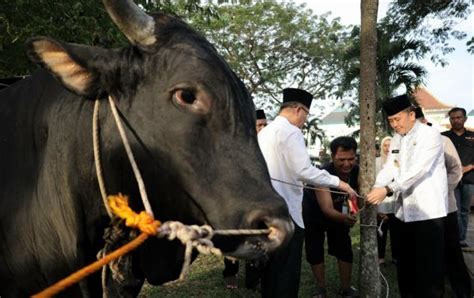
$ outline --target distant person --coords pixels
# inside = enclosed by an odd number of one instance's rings
[[[263,109],[258,109],[256,112],[256,127],[257,135],[266,125],[267,127],[267,119],[265,113]]]
[[[333,187],[349,193],[355,195],[355,191],[345,182],[325,171],[312,166],[309,155],[306,150],[304,139],[301,130],[308,116],[311,103],[313,96],[306,91],[300,89],[288,88],[283,90],[283,102],[280,109],[279,115],[258,134],[259,145],[269,170],[269,175],[273,179],[272,184],[275,189],[282,197],[286,203],[295,226],[293,237],[289,240],[288,244],[271,256],[265,268],[262,283],[262,297],[297,297],[299,289],[302,251],[304,236],[304,227],[302,215],[303,183]],[[276,179],[287,183],[283,183],[275,180]]]
[[[399,247],[398,249],[399,242],[398,235],[399,237],[399,232],[395,223],[395,219],[396,203],[395,198],[392,196],[384,199],[383,202],[378,205],[378,213],[377,220],[379,226],[381,223],[381,229],[382,233],[381,235],[377,233],[378,255],[379,259],[379,264],[385,264],[385,258],[387,234],[390,233],[391,252],[392,256],[392,262],[396,265],[399,254]],[[376,174],[378,174],[387,161],[392,137],[388,136],[382,139],[381,144],[380,157],[376,158]]]
[[[448,111],[449,118],[451,125],[451,130],[441,133],[450,138],[454,145],[460,157],[463,168],[463,176],[461,181],[455,191],[458,210],[458,222],[460,234],[460,243],[462,247],[468,247],[469,245],[466,240],[466,233],[468,228],[469,220],[470,205],[474,195],[474,132],[466,130],[464,126],[467,119],[466,110],[462,108],[456,107]]]
[[[325,238],[327,238],[328,254],[337,258],[341,288],[340,294],[344,297],[358,297],[358,291],[351,286],[351,281],[353,257],[350,229],[358,220],[347,208],[347,196],[339,193],[330,193],[329,189],[321,190],[305,189],[303,201],[303,216],[305,227],[305,241],[306,259],[311,267],[317,287],[312,294],[312,298],[326,298],[326,287],[324,253]],[[346,182],[354,189],[358,189],[359,168],[356,164],[357,143],[353,137],[338,137],[330,143],[332,162],[325,165],[322,169]]]
[[[416,121],[414,109],[407,95],[401,95],[387,100],[382,104],[390,125],[397,132],[392,139],[390,150],[387,161],[377,176],[374,186],[367,196],[367,202],[371,204],[379,204],[387,197],[395,195],[397,202],[396,222],[400,227],[400,253],[397,269],[398,280],[401,297],[428,297],[432,298],[443,297],[444,293],[444,261],[445,253],[444,248],[445,222],[447,213],[448,191],[448,186],[444,155],[443,143],[440,133],[435,129]]]
[[[457,206],[454,191],[462,177],[462,167],[460,159],[456,149],[451,140],[447,136],[442,136],[444,147],[444,152],[448,183],[448,212],[445,224],[445,260],[446,272],[449,279],[452,290],[457,298],[471,298],[471,281],[469,273],[465,263],[459,240],[459,231],[457,218]],[[415,110],[417,120],[425,124],[432,126],[426,119],[420,107]]]

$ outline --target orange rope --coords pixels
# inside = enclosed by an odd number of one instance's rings
[[[143,211],[137,214],[130,208],[128,206],[128,198],[120,194],[117,196],[109,196],[108,201],[113,212],[119,217],[125,220],[126,227],[139,228],[142,232],[138,237],[109,254],[54,284],[37,294],[32,296],[36,298],[52,297],[66,288],[78,282],[107,264],[112,261],[126,254],[140,245],[150,236],[153,236],[157,234],[157,230],[161,223],[153,219],[150,215]]]

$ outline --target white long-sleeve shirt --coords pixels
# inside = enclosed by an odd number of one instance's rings
[[[294,221],[299,227],[304,228],[302,213],[303,183],[322,186],[333,187],[337,187],[340,181],[337,176],[330,175],[327,171],[318,169],[311,164],[309,156],[306,150],[303,136],[301,130],[289,122],[285,117],[278,116],[271,123],[261,130],[258,136],[259,145],[264,157],[271,177],[280,180],[300,185],[301,187],[293,186],[272,180],[273,187],[284,199],[288,207],[290,215]]]
[[[397,208],[397,204],[395,196],[391,195],[393,196],[387,196],[378,206],[377,211],[384,214],[393,214],[396,212]],[[382,159],[383,158],[379,157],[376,160],[376,175],[380,172],[383,167]]]
[[[456,149],[454,145],[451,140],[447,137],[442,135],[442,137],[444,148],[445,165],[446,165],[448,184],[448,213],[451,213],[457,211],[457,205],[454,190],[462,178],[462,166],[460,158]]]
[[[397,134],[392,139],[387,162],[377,176],[375,187],[389,186],[397,198],[397,206],[396,217],[405,222],[419,221],[443,217],[447,215],[448,186],[444,155],[443,143],[439,132],[432,127],[422,124],[417,121],[409,132],[404,136]]]

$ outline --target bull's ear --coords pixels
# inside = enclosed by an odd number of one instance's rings
[[[48,38],[36,37],[27,41],[28,55],[32,61],[41,65],[48,70],[57,78],[61,81],[64,86],[73,92],[89,98],[95,98],[102,93],[102,89],[100,85],[100,74],[98,69],[94,67],[99,61],[97,60],[103,60],[113,54],[111,50],[95,47],[73,44],[59,42]]]

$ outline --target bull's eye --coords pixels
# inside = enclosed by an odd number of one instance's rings
[[[181,89],[183,90],[177,90],[175,94],[177,100],[180,102],[188,104],[193,104],[196,99],[196,96],[193,91],[185,89]]]
[[[194,88],[178,87],[172,91],[172,100],[181,108],[195,113],[204,114],[208,113],[210,109],[211,105],[211,99],[205,91],[200,88]]]

